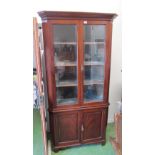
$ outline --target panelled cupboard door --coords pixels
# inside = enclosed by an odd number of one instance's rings
[[[54,122],[55,138],[56,146],[68,145],[72,145],[76,144],[80,142],[80,112],[76,111],[77,112],[66,112],[54,114]]]
[[[105,134],[104,136],[106,125],[106,111],[107,113],[106,109],[101,109],[103,110],[97,109],[95,110],[87,110],[83,112],[83,118],[81,127],[82,129],[81,128],[82,134],[82,142],[84,143],[88,143],[100,140],[103,141],[105,140]]]

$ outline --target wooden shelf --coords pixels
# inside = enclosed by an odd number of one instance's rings
[[[94,44],[104,44],[106,42],[84,42],[84,44],[91,44],[89,45]]]
[[[64,44],[71,45],[76,45],[78,43],[76,42],[54,42],[55,45],[60,45],[58,44],[62,45],[66,45]]]
[[[89,62],[84,62],[85,67],[86,66],[89,65],[87,66],[92,65],[102,65],[103,67],[104,63],[100,62],[97,62],[93,61],[95,62],[91,61]]]
[[[64,44],[71,45],[76,45],[78,43],[76,42],[54,42],[55,45],[66,45]],[[89,45],[96,44],[105,44],[105,42],[84,42],[84,44],[91,44]]]
[[[59,67],[60,66],[77,66],[77,63],[73,62],[57,62],[56,61],[55,66]],[[84,62],[85,67],[86,66],[93,65],[99,65],[103,66],[105,64],[101,62]]]
[[[57,104],[62,104],[66,103],[69,104],[73,104],[77,102],[77,99],[76,98],[64,99],[59,99],[58,97],[57,102]]]
[[[67,81],[63,82],[60,82],[56,84],[56,87],[66,87],[77,86],[77,82],[71,81]],[[95,85],[93,84],[103,85],[103,81],[101,80],[84,80],[84,85]]]
[[[84,80],[84,85],[89,85],[98,84],[103,85],[103,81],[101,80]]]
[[[68,87],[77,86],[77,82],[75,81],[66,81],[62,82],[58,82],[56,85],[56,87]]]
[[[88,103],[97,102],[102,102],[104,100],[102,99],[98,99],[94,98],[96,99],[84,99],[84,102]]]
[[[68,87],[77,86],[77,82],[71,81],[67,81],[63,82],[60,82],[56,84],[56,87]],[[84,85],[95,85],[93,84],[103,85],[103,81],[101,80],[84,80]]]
[[[77,63],[73,62],[57,62],[56,61],[55,66],[77,66]]]

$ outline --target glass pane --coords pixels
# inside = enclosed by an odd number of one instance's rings
[[[94,63],[98,63],[97,62],[102,64],[103,62],[104,64],[104,44],[89,44],[85,43],[85,53],[84,55],[85,63],[88,64],[88,62]]]
[[[59,43],[66,42],[76,42],[77,38],[76,31],[76,26],[74,25],[54,25],[53,29],[55,30],[53,32],[54,36],[54,42],[61,42]]]
[[[77,100],[77,87],[57,87],[57,103],[60,104],[64,104],[65,103],[70,104],[74,104]]]
[[[66,64],[64,63],[68,64],[66,63],[71,63],[71,62],[75,64],[77,59],[77,49],[76,45],[72,45],[65,43],[67,44],[56,44],[54,45],[55,57],[55,62],[57,66],[57,63]]]
[[[84,101],[86,102],[103,101],[104,97],[103,95],[104,93],[103,87],[104,83],[104,71],[105,53],[105,26],[103,25],[85,25],[84,28]]]
[[[105,26],[103,25],[85,25],[84,28],[85,35],[84,33],[85,37],[84,35],[84,41],[87,42],[104,42],[105,40]]]
[[[103,85],[97,84],[94,84],[90,85],[85,85],[84,88],[84,97],[85,101],[90,101],[92,100],[95,101],[93,100],[98,101],[102,101],[103,99]]]
[[[57,86],[58,86],[63,83],[69,84],[73,83],[73,82],[77,84],[77,67],[73,66],[59,66],[55,68],[55,77]]]
[[[55,71],[56,88],[57,100],[57,104],[75,104],[77,101],[77,76],[77,35],[76,26],[74,25],[55,25],[53,26],[54,42],[54,51]]]
[[[101,66],[91,65],[87,65],[89,66],[85,66],[85,70],[84,74],[85,72],[84,76],[85,80],[98,80],[103,81],[104,75],[103,68],[102,64]]]

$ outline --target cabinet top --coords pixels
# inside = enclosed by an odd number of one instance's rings
[[[117,16],[117,14],[109,13],[103,13],[87,12],[72,12],[56,11],[42,11],[38,12],[38,13],[41,18],[43,22],[45,20],[61,19],[99,19],[111,21]]]

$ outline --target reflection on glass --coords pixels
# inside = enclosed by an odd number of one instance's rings
[[[99,80],[103,81],[104,76],[103,67],[103,66],[89,65],[90,66],[85,66],[85,75],[84,73],[85,80]]]
[[[56,64],[62,62],[66,63],[73,62],[75,63],[77,59],[77,49],[76,45],[64,44],[65,45],[60,44],[58,45],[54,45],[55,56],[54,59],[55,57],[55,62]]]
[[[105,26],[103,25],[85,25],[84,28],[84,101],[86,102],[103,101],[104,95],[103,97],[104,92],[103,88],[104,76],[104,70],[105,52]]]
[[[93,45],[89,44],[85,44],[85,55],[84,53],[85,62],[91,62],[89,61],[96,62],[102,62],[103,64],[104,60],[104,44],[91,44]]]
[[[85,31],[84,36],[84,41],[87,42],[104,42],[105,40],[105,26],[103,25],[85,25],[84,28],[84,33]]]
[[[76,30],[76,26],[74,25],[54,25],[53,28],[54,42],[58,43],[61,42],[59,43],[70,42],[76,42],[77,38],[76,40],[77,37],[76,32],[77,34]]]
[[[71,81],[72,82],[77,82],[77,67],[71,66],[72,67],[68,66],[59,66],[61,67],[56,67],[55,71],[55,75],[56,83],[58,84],[62,82],[66,82],[67,84],[67,81],[69,85]]]
[[[57,103],[60,104],[64,104],[65,103],[70,104],[74,104],[77,100],[77,87],[58,87],[57,90]]]
[[[91,101],[99,101],[103,100],[103,85],[95,84],[93,85],[86,85],[84,88],[84,97],[86,102]]]
[[[73,104],[77,103],[77,35],[76,26],[74,25],[54,25],[53,28],[54,49],[54,54],[55,70],[56,90],[57,100],[56,98],[57,104]]]

